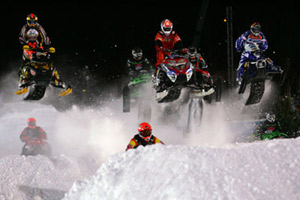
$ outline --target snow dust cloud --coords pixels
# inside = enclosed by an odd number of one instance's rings
[[[109,156],[124,150],[132,137],[137,133],[137,127],[140,122],[147,121],[151,123],[153,130],[153,134],[163,141],[167,145],[188,145],[192,146],[207,145],[222,145],[237,142],[236,138],[240,136],[245,128],[239,124],[239,121],[254,119],[258,119],[263,106],[269,102],[268,96],[272,93],[271,84],[267,82],[264,98],[260,104],[251,106],[245,106],[245,97],[239,97],[236,90],[227,92],[222,98],[222,102],[203,103],[203,116],[200,126],[192,125],[190,134],[186,134],[187,127],[188,107],[188,100],[183,90],[181,97],[176,102],[159,104],[154,101],[154,90],[151,86],[143,91],[152,95],[141,103],[135,102],[131,103],[131,112],[127,113],[122,113],[122,98],[116,94],[110,94],[103,104],[103,99],[99,98],[101,105],[85,106],[74,105],[67,110],[63,111],[56,110],[51,104],[57,93],[54,89],[48,88],[45,97],[40,101],[35,102],[23,101],[21,97],[13,94],[17,87],[16,74],[10,73],[1,79],[0,98],[1,106],[0,119],[5,125],[0,127],[0,134],[5,139],[1,142],[2,150],[0,155],[19,154],[23,145],[19,139],[19,135],[25,126],[27,118],[32,117],[36,117],[38,125],[45,129],[48,135],[48,139],[53,151],[54,155],[64,154],[72,157],[77,160],[84,169],[92,171],[96,170],[105,159]],[[151,106],[151,119],[144,119],[138,116],[138,112],[145,106]],[[103,91],[108,94],[112,91]],[[60,100],[67,102],[67,100],[61,99]],[[114,89],[113,92],[119,91]]]

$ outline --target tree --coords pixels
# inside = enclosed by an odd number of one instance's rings
[[[293,104],[293,99],[289,96],[281,96],[279,98],[275,108],[275,111],[276,117],[278,121],[279,122],[283,132],[288,135],[289,138],[294,138],[300,136],[299,128],[300,126],[300,120],[299,115]]]

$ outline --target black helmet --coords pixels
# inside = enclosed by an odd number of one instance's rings
[[[261,26],[260,23],[256,22],[255,22],[250,26],[250,30],[252,34],[257,35],[258,35],[261,30]]]
[[[38,20],[37,16],[35,14],[31,13],[28,15],[27,14],[26,21],[28,25],[28,26],[33,27],[35,26]]]
[[[194,47],[189,47],[187,53],[189,57],[189,59],[191,62],[195,62],[197,59],[197,49]]]
[[[132,51],[132,55],[134,59],[138,60],[142,59],[143,55],[142,49],[141,49],[137,47],[138,48],[134,48]]]

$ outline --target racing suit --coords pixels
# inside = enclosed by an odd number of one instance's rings
[[[133,137],[135,138],[132,138],[127,146],[126,151],[130,149],[134,149],[141,145],[144,146],[155,144],[159,143],[164,144],[163,142],[156,137],[152,135],[151,134],[151,138],[149,142],[146,141],[139,136],[139,134],[137,134]]]
[[[127,61],[127,73],[130,77],[130,79],[137,77],[142,70],[144,70],[148,72],[148,73],[152,72],[152,65],[149,60],[145,57],[141,58],[143,59],[137,60],[133,58],[129,58]]]
[[[181,39],[175,31],[172,31],[170,35],[168,36],[164,35],[162,31],[160,31],[156,34],[155,38],[155,42],[156,56],[157,61],[155,65],[155,67],[156,67],[162,63],[162,62],[165,58],[165,56],[170,54],[169,51],[169,50],[176,49],[181,49],[182,47],[182,41]]]
[[[242,75],[243,77],[244,72],[244,68],[245,60],[247,60],[249,56],[249,52],[245,51],[245,49],[244,48],[246,43],[257,43],[259,46],[260,51],[264,52],[265,51],[268,49],[268,43],[266,39],[264,34],[261,32],[258,33],[258,35],[255,35],[249,30],[244,33],[236,40],[235,45],[237,52],[242,52],[239,64],[237,70],[237,77],[236,79],[239,83],[241,80]]]
[[[20,136],[20,138],[22,142],[26,142],[32,139],[47,139],[47,136],[45,132],[41,127],[37,126],[34,128],[26,127],[22,132]]]

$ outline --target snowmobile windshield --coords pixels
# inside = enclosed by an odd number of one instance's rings
[[[181,70],[185,69],[186,65],[187,67],[187,62],[185,62],[185,59],[181,59],[176,61],[174,60],[170,60],[167,65],[169,67],[167,68],[172,68],[177,70]]]
[[[46,63],[50,61],[50,56],[46,53],[48,52],[36,52],[36,54],[34,54],[32,58],[32,62],[39,63]]]

